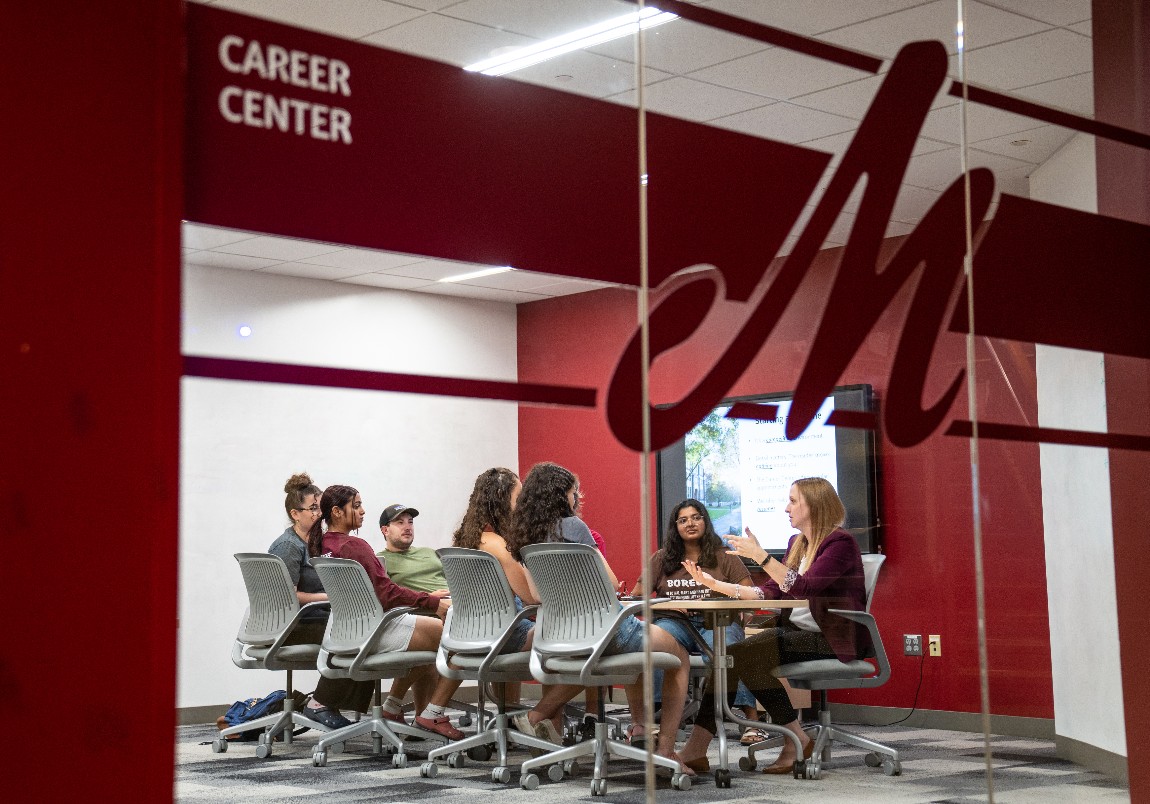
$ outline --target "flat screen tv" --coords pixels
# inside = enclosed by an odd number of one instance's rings
[[[790,484],[800,477],[824,476],[837,490],[847,510],[846,528],[855,536],[862,552],[881,552],[881,525],[878,492],[878,467],[873,430],[827,424],[833,410],[876,413],[876,401],[870,385],[839,386],[824,402],[810,426],[799,438],[789,442],[783,432],[792,397],[785,392],[726,399],[678,442],[658,454],[659,536],[661,542],[671,508],[685,498],[694,498],[706,504],[719,535],[740,534],[748,526],[771,555],[782,556],[793,532],[785,512]],[[734,405],[739,419],[727,416]]]

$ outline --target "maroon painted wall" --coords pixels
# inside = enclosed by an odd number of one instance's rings
[[[919,708],[979,712],[977,638],[974,600],[970,450],[965,439],[936,435],[912,449],[880,444],[886,562],[873,605],[894,667],[893,679],[880,690],[839,693],[836,700],[873,705],[910,707],[918,680],[919,660],[901,656],[902,633],[941,634],[944,657],[925,660]],[[981,476],[987,582],[991,709],[994,714],[1052,718],[1053,712],[1037,445],[982,441]],[[608,539],[608,557],[617,574],[632,583],[639,575],[639,457],[621,447],[606,427],[601,393],[596,411],[522,406],[520,412],[520,468],[525,472],[539,460],[555,460],[578,473],[587,492],[585,519]],[[519,381],[553,382],[605,388],[637,319],[636,294],[615,289],[519,305]],[[775,332],[729,395],[787,391],[797,382],[835,265],[838,251],[823,251]],[[977,351],[977,386],[981,418],[1012,423],[1035,422],[1034,347],[995,342],[996,355],[983,340]],[[657,360],[651,372],[652,399],[656,403],[679,400],[715,360],[745,317],[742,304],[720,303],[712,313],[718,323]],[[839,384],[870,383],[881,400],[909,296],[905,288],[869,335]],[[963,336],[942,333],[923,400],[928,405],[965,364]],[[951,418],[967,418],[965,395],[961,393]]]
[[[0,103],[6,126],[0,161],[4,203],[0,221],[0,285],[5,305],[0,321],[0,484],[5,490],[6,593],[10,634],[0,644],[0,684],[11,734],[5,800],[155,801],[172,799],[175,679],[179,365],[179,224],[182,206],[181,3],[176,0],[94,0],[83,3],[4,3],[0,8]],[[31,728],[45,733],[25,747]]]

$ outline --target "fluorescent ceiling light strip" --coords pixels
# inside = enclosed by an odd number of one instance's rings
[[[500,267],[494,267],[447,277],[437,280],[440,282],[446,283],[459,282],[507,272],[516,270],[510,266],[502,266]]]
[[[675,15],[647,6],[642,11],[632,13],[581,29],[491,58],[465,66],[464,70],[496,76],[502,75],[552,59],[564,54],[634,34],[638,30],[645,30],[679,18]]]

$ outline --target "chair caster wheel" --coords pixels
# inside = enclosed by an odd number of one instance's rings
[[[564,776],[564,770],[562,764],[557,763],[549,766],[547,770],[547,775],[551,782],[559,782],[563,780]]]
[[[272,753],[272,745],[269,741],[265,743],[258,744],[255,750],[256,757],[263,759],[269,757]]]
[[[896,776],[901,775],[901,765],[899,761],[895,760],[885,760],[882,764],[883,771],[886,776]]]
[[[691,778],[688,774],[678,773],[672,774],[671,783],[671,787],[676,790],[683,791],[690,790],[692,783]]]
[[[757,762],[753,757],[745,756],[740,758],[738,764],[740,769],[747,772],[754,771],[757,766]]]
[[[729,770],[718,769],[714,771],[715,784],[716,788],[731,788],[731,779]]]
[[[324,751],[318,751],[313,754],[312,760],[315,767],[325,767],[327,763],[327,753]]]
[[[392,756],[392,768],[403,768],[407,767],[407,757],[405,753],[397,753]]]
[[[572,777],[576,776],[579,770],[578,760],[572,759],[571,760],[567,760],[562,763],[562,769],[566,777]]]
[[[481,746],[476,746],[466,750],[466,756],[474,761],[481,762],[487,761],[491,757],[492,751],[488,746],[485,745]]]
[[[447,764],[449,768],[456,769],[463,768],[466,762],[464,754],[457,752],[453,752],[447,756]]]
[[[330,745],[329,752],[333,754],[339,754],[344,753],[346,744],[342,742],[341,742]]]
[[[458,717],[457,723],[460,729],[465,728],[470,726],[473,722],[471,716],[468,714],[463,714]]]
[[[805,778],[806,772],[806,760],[799,759],[794,762],[792,770],[793,770],[793,775],[795,779],[801,779]]]
[[[602,796],[606,795],[606,779],[592,779],[590,791],[592,796]]]
[[[806,762],[805,775],[805,779],[815,780],[819,778],[821,774],[821,763],[817,760],[812,758],[812,759]]]
[[[211,746],[213,753],[227,753],[227,739],[220,738],[213,741]]]
[[[870,767],[881,767],[883,761],[881,756],[876,753],[872,752],[865,755],[864,760],[865,764]]]
[[[428,761],[421,764],[420,769],[420,776],[423,778],[435,778],[438,773],[438,765],[433,761]]]
[[[493,782],[505,784],[509,783],[511,779],[511,769],[506,766],[492,768],[491,777]]]
[[[540,782],[539,777],[533,773],[528,773],[521,778],[521,788],[527,790],[534,790],[538,789]]]

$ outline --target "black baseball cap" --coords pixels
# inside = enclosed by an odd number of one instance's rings
[[[419,511],[411,507],[400,504],[394,504],[384,509],[380,517],[379,523],[381,527],[388,525],[390,521],[405,513],[410,513],[411,517],[419,516]]]

